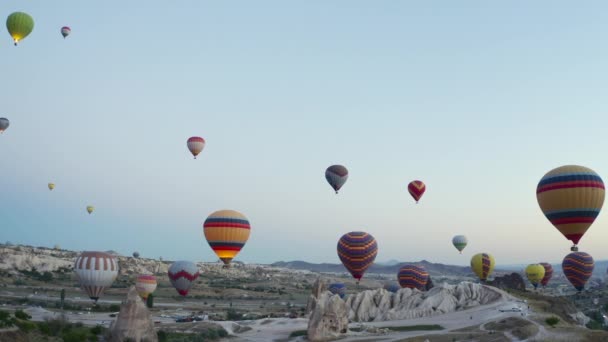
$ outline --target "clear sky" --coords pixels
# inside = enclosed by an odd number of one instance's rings
[[[569,252],[570,243],[546,219],[536,203],[536,184],[547,171],[567,163],[591,167],[608,182],[608,42],[607,1],[312,1],[27,1],[9,0],[0,2],[1,15],[23,10],[35,17],[35,30],[15,48],[3,24],[0,36],[0,116],[8,117],[12,125],[0,138],[0,240],[40,246],[58,245],[73,250],[114,250],[126,254],[138,249],[142,256],[201,261],[217,260],[204,239],[202,224],[209,214],[220,209],[234,209],[246,215],[252,224],[251,238],[236,260],[265,263],[287,259],[337,263],[336,242],[344,232],[363,229],[376,237],[380,248],[377,260],[423,260],[466,265],[474,252],[491,252],[499,264],[559,261]],[[579,245],[598,260],[608,258],[608,217],[602,212]],[[323,178],[326,167],[337,163],[347,166],[351,176],[337,196]],[[416,178],[427,183],[427,192],[417,206],[407,192],[406,184]],[[204,136],[208,145],[195,161],[186,148],[187,137]],[[461,256],[450,244],[454,234],[465,234],[471,241]],[[59,32],[64,24],[73,29],[65,41]],[[89,203],[97,208],[91,216],[85,212]],[[46,188],[50,181],[57,185],[53,192]]]

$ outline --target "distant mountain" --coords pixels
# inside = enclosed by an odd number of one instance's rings
[[[394,259],[390,259],[390,260],[383,262],[376,262],[376,264],[386,266],[392,266],[402,263],[399,261]]]
[[[397,262],[391,265],[374,264],[369,268],[367,272],[381,274],[396,274],[403,265],[408,264],[412,264],[424,266],[431,276],[462,276],[473,275],[470,267],[464,266],[447,265],[438,263],[432,263],[425,260],[415,262]],[[282,261],[271,264],[271,266],[288,268],[292,269],[307,270],[315,272],[322,272],[341,273],[346,271],[342,264],[334,264],[326,263],[316,264],[303,261],[296,261],[282,262]]]

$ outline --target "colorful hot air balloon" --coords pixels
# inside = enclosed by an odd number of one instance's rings
[[[90,214],[94,211],[94,207],[92,206],[87,206],[86,209],[89,214]]]
[[[326,169],[325,176],[327,181],[337,194],[343,185],[344,185],[348,178],[348,171],[345,166],[339,165],[332,165]]]
[[[525,273],[527,277],[530,282],[534,287],[536,289],[538,285],[542,280],[545,274],[545,269],[542,265],[538,264],[531,264],[526,267],[525,272]]]
[[[170,267],[168,271],[168,275],[171,283],[177,291],[181,296],[186,296],[191,288],[192,284],[198,277],[200,273],[198,267],[193,263],[189,261],[175,261]]]
[[[10,123],[8,119],[6,118],[0,118],[0,133],[2,133],[9,127]]]
[[[479,277],[481,281],[486,281],[493,271],[495,265],[495,261],[492,255],[485,253],[478,253],[472,257],[470,262],[471,268],[475,274]]]
[[[14,44],[16,47],[18,42],[29,35],[32,31],[34,27],[34,21],[32,17],[28,14],[23,12],[14,12],[8,16],[6,23],[7,28],[9,33],[14,40]]]
[[[136,289],[141,298],[146,301],[149,295],[154,292],[157,287],[157,281],[155,275],[138,275],[136,282]]]
[[[466,236],[462,235],[457,235],[453,237],[452,242],[455,248],[462,254],[462,250],[467,246],[468,242]]]
[[[55,188],[55,184],[53,183],[48,183],[48,187],[50,191],[51,189],[51,191]]]
[[[332,293],[340,296],[340,298],[344,298],[345,296],[345,289],[346,291],[345,284],[343,283],[333,283],[329,285],[328,290]]]
[[[231,260],[239,253],[249,238],[251,229],[250,224],[246,217],[242,214],[233,210],[221,210],[213,213],[206,219],[203,225],[205,237],[210,246],[217,255],[224,263],[227,268]]]
[[[583,290],[586,283],[591,276],[594,268],[594,260],[588,253],[582,252],[572,252],[563,259],[562,265],[563,273],[570,282],[579,292]]]
[[[105,289],[111,286],[118,274],[118,265],[116,259],[111,255],[105,252],[85,251],[80,254],[76,259],[74,266],[74,270],[79,280],[81,286],[95,303],[103,293]]]
[[[402,288],[409,288],[413,289],[424,290],[429,278],[429,274],[423,266],[409,265],[405,265],[401,267],[398,273],[398,279],[399,283]]]
[[[70,27],[66,26],[65,26],[61,28],[61,33],[64,39],[71,33],[71,31]]]
[[[426,191],[426,187],[424,183],[422,181],[418,180],[414,180],[408,184],[408,191],[413,198],[415,199],[416,203],[417,203],[425,192]]]
[[[197,156],[204,148],[206,143],[204,139],[201,137],[190,137],[187,141],[187,147],[194,157],[195,160]]]
[[[390,292],[394,293],[398,291],[401,287],[399,283],[395,282],[389,282],[391,283],[387,283],[384,285],[384,289]]]
[[[542,211],[549,221],[569,240],[573,242],[572,251],[578,250],[577,244],[582,237],[597,217],[603,205],[605,194],[604,184],[599,175],[587,167],[572,165],[558,167],[548,172],[539,182],[537,188],[537,201]]]
[[[542,265],[544,267],[545,271],[543,279],[541,281],[541,285],[544,287],[546,287],[551,278],[553,274],[553,268],[551,264],[543,262],[541,262],[540,265]]]
[[[338,256],[345,267],[352,275],[356,279],[358,284],[365,272],[373,263],[376,257],[378,250],[378,246],[376,240],[372,235],[365,232],[349,232],[341,237],[338,242],[337,247]]]

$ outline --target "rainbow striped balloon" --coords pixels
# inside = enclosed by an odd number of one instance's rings
[[[149,295],[154,292],[157,287],[157,281],[155,275],[139,275],[136,280],[136,289],[141,298],[146,301]]]
[[[567,239],[572,241],[574,245],[571,249],[576,252],[579,241],[597,217],[603,205],[605,194],[604,183],[598,174],[586,167],[574,165],[568,165],[556,168],[545,174],[538,184],[536,193],[539,206],[546,217]]]
[[[328,290],[332,293],[340,296],[340,298],[344,298],[346,293],[345,292],[346,288],[344,283],[333,283],[329,285]]]
[[[552,277],[553,273],[553,268],[551,264],[545,262],[541,262],[543,263],[539,263],[545,268],[545,273],[543,278],[540,283],[545,288]]]
[[[423,291],[428,281],[429,275],[425,268],[421,266],[411,265],[406,265],[400,268],[398,273],[398,277],[399,283],[402,288],[406,288],[417,289]]]
[[[241,250],[247,241],[250,235],[250,223],[244,215],[234,210],[221,210],[213,213],[206,219],[203,226],[205,237],[210,246],[227,267],[232,260]]]
[[[365,272],[373,263],[376,257],[378,250],[377,242],[373,236],[365,232],[355,231],[343,235],[339,240],[337,246],[338,255],[340,259],[345,267],[359,283]]]
[[[591,276],[594,268],[594,260],[588,253],[582,252],[572,252],[565,257],[562,263],[562,267],[564,274],[570,282],[578,291],[582,291],[586,283]]]

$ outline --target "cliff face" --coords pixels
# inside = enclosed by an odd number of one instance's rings
[[[524,280],[520,274],[516,273],[513,273],[499,277],[495,277],[494,280],[487,282],[488,285],[503,289],[512,289],[524,291],[525,289],[525,284]]]

